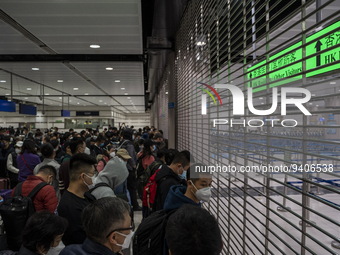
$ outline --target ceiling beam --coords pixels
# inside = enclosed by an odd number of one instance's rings
[[[85,61],[90,62],[103,61],[132,62],[143,62],[145,57],[141,54],[60,54],[56,55],[46,54],[2,54],[0,57],[0,62],[46,62],[50,61],[55,62],[66,62]]]
[[[144,97],[144,95],[91,95],[93,94],[87,95],[59,95],[55,94],[57,95],[44,95],[45,98],[54,97],[87,97]],[[14,97],[40,97],[40,95],[24,95],[20,94],[22,95],[11,95]]]

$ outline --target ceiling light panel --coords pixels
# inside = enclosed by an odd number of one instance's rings
[[[38,62],[40,63],[32,62],[20,62],[16,63],[0,62],[0,68],[4,69],[28,78],[39,83],[42,83],[50,87],[69,94],[83,94],[86,92],[95,95],[104,95],[104,93],[89,83],[72,71],[62,63],[50,62]],[[38,88],[40,85],[31,82],[24,79],[13,76],[13,84],[16,86],[20,86],[20,89],[26,89],[26,87],[32,87],[32,91],[34,86]],[[37,66],[39,63],[40,71],[31,71],[32,66]],[[73,88],[78,87],[80,91],[74,91]],[[54,94],[58,93],[56,91],[50,94]],[[58,82],[58,80],[63,80],[63,82]],[[96,64],[92,62],[93,65]]]

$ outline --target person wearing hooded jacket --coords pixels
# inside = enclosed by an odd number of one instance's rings
[[[163,165],[160,171],[156,175],[155,180],[157,184],[157,188],[155,200],[155,203],[153,207],[153,211],[163,210],[164,206],[165,200],[172,185],[186,185],[186,182],[180,176],[188,169],[190,165],[190,161],[183,152],[179,152],[174,158],[170,166]]]
[[[176,185],[171,187],[165,201],[164,206],[164,211],[169,211],[174,210],[180,208],[184,204],[190,204],[200,206],[202,202],[209,202],[211,195],[212,177],[210,173],[196,173],[197,176],[191,177],[190,173],[194,173],[196,166],[203,166],[202,164],[198,163],[192,165],[187,173],[187,186],[180,185]]]
[[[119,149],[116,154],[116,156],[109,160],[107,164],[103,170],[99,173],[95,180],[94,184],[96,185],[100,183],[105,183],[109,186],[100,186],[95,188],[91,193],[97,200],[104,197],[114,197],[116,196],[113,190],[118,186],[124,183],[127,178],[129,174],[127,168],[126,163],[130,158],[128,152],[124,149]]]

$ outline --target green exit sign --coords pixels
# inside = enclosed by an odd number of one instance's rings
[[[270,62],[268,67],[270,72],[267,76],[266,66],[266,59],[247,69],[247,86],[254,88],[253,92],[265,90],[268,77],[270,83],[269,87],[275,87],[302,79],[302,74],[298,74],[302,72],[302,40],[283,50],[269,57]],[[307,70],[306,77],[309,77],[328,72],[333,70],[340,69],[340,47],[340,21],[339,21],[331,25],[306,38],[306,43],[312,42],[308,45],[306,45],[306,72]],[[280,68],[282,69],[275,71],[275,70]]]

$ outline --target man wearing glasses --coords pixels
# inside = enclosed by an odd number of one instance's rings
[[[71,245],[65,248],[59,255],[82,255],[86,254],[91,255],[116,255],[120,254],[121,250],[129,248],[134,232],[133,233],[134,228],[132,220],[129,213],[130,211],[130,207],[128,203],[119,198],[107,197],[97,200],[90,204],[83,210],[82,217],[81,216],[84,229],[87,237],[83,244],[79,245]]]
[[[60,203],[57,209],[59,216],[63,217],[67,219],[69,223],[68,227],[64,235],[62,240],[65,245],[76,244],[81,244],[85,240],[86,236],[82,226],[81,219],[81,214],[83,210],[90,202],[84,197],[84,193],[90,189],[94,186],[94,180],[97,174],[95,167],[96,159],[93,157],[84,153],[78,153],[73,156],[70,160],[70,171],[69,169],[70,183],[68,188],[63,194]]]

